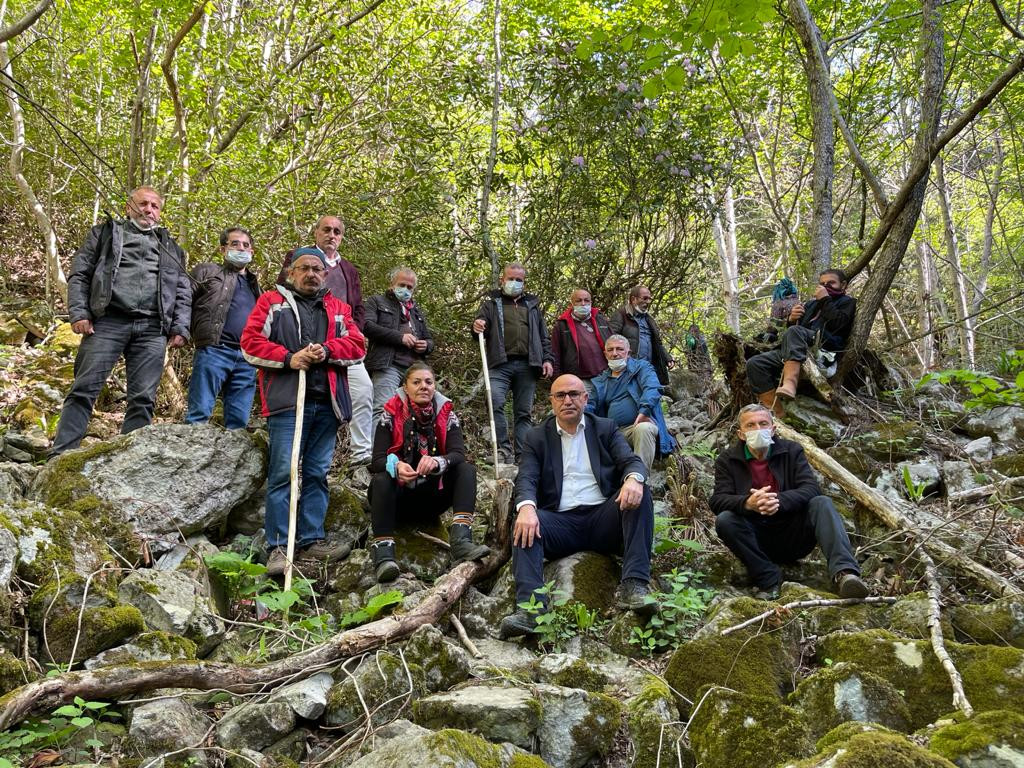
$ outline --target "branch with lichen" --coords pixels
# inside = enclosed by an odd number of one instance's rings
[[[741,630],[758,623],[774,615],[780,615],[796,609],[819,607],[839,607],[863,604],[891,604],[896,602],[898,598],[893,597],[877,596],[879,597],[855,598],[837,598],[833,599],[825,598],[806,600],[794,601],[777,606],[740,623],[722,630],[720,634],[724,636]]]

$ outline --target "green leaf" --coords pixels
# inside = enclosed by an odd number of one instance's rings
[[[580,42],[576,47],[575,54],[578,58],[585,61],[590,59],[590,58],[593,53],[593,47],[590,41],[586,40]]]
[[[289,590],[290,591],[270,592],[262,594],[258,599],[271,611],[283,611],[300,601],[300,596],[293,591]]]
[[[68,704],[60,707],[52,712],[53,715],[60,717],[75,717],[81,714],[82,712],[81,708],[73,705]]]
[[[364,608],[371,618],[374,618],[385,609],[402,604],[404,600],[404,596],[399,590],[390,590],[390,591],[380,594],[370,599]]]
[[[71,724],[79,728],[84,728],[89,726],[94,723],[94,718],[86,716],[81,717],[76,717],[71,719]]]
[[[624,36],[620,42],[620,47],[622,51],[626,52],[631,51],[636,41],[636,34],[631,33]]]
[[[0,768],[14,768],[14,764],[7,759],[0,756]]]
[[[85,746],[95,749],[99,749],[104,746],[103,742],[99,740],[94,738],[89,738],[84,743]]]
[[[82,703],[81,707],[82,705],[85,709],[94,710],[101,710],[107,708],[109,705],[105,702],[87,701]]]
[[[687,73],[683,66],[676,64],[667,68],[663,74],[664,83],[669,90],[678,91],[684,86],[687,78]]]
[[[657,98],[663,91],[663,87],[662,80],[657,77],[653,77],[646,81],[642,89],[642,94],[645,98],[652,99]]]
[[[1024,390],[1024,369],[1017,374],[1015,381],[1015,386],[1019,389]]]
[[[592,33],[591,38],[592,44],[600,44],[606,42],[608,38],[607,34],[604,30],[600,29],[596,29]]]

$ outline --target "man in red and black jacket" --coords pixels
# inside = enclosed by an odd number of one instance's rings
[[[286,551],[290,492],[290,458],[295,426],[300,369],[306,372],[301,446],[301,493],[298,503],[296,547],[305,559],[336,560],[348,554],[348,547],[327,542],[323,525],[328,503],[327,473],[332,461],[339,426],[351,418],[352,407],[347,382],[347,367],[360,362],[365,354],[365,340],[353,319],[350,306],[332,295],[325,285],[327,266],[322,250],[307,247],[295,250],[286,281],[259,297],[242,333],[241,346],[246,359],[259,368],[258,386],[270,439],[265,518],[268,553],[267,575],[282,575],[287,565]]]
[[[607,368],[603,345],[612,334],[608,320],[605,315],[592,306],[591,294],[584,289],[575,289],[571,295],[569,308],[556,320],[551,333],[551,339],[554,375],[573,374],[581,379],[589,396],[593,398],[595,393],[591,380]]]

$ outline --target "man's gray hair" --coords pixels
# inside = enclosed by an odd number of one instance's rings
[[[505,264],[502,271],[503,275],[508,269],[514,269],[526,271],[525,267],[522,263],[518,262],[510,262]]]
[[[613,341],[625,343],[627,350],[631,350],[630,343],[628,339],[624,336],[620,334],[614,334],[605,339],[605,346],[607,347],[608,344]]]
[[[629,299],[635,299],[640,295],[641,291],[648,287],[642,284],[638,284],[630,289],[628,296]]]
[[[765,411],[774,419],[772,410],[763,404],[759,403],[753,403],[744,406],[740,409],[736,419],[736,426],[738,430],[741,425],[742,416],[748,413],[760,411]]]
[[[397,266],[388,272],[388,279],[389,285],[393,284],[398,277],[403,274],[408,274],[412,275],[414,279],[418,279],[416,272],[411,268],[407,266]]]

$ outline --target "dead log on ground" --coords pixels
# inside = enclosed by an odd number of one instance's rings
[[[495,528],[493,554],[481,562],[466,562],[457,566],[436,581],[425,599],[408,613],[389,616],[337,634],[326,641],[305,651],[268,664],[251,667],[218,662],[195,661],[147,662],[71,672],[26,684],[0,698],[0,732],[10,728],[35,712],[51,709],[78,696],[91,701],[109,701],[162,688],[220,689],[239,694],[266,693],[283,684],[306,678],[318,671],[408,636],[423,624],[435,624],[463,596],[470,585],[492,574],[509,559],[510,547],[508,518],[511,509],[512,483],[501,481],[496,492],[495,519],[501,521]]]

